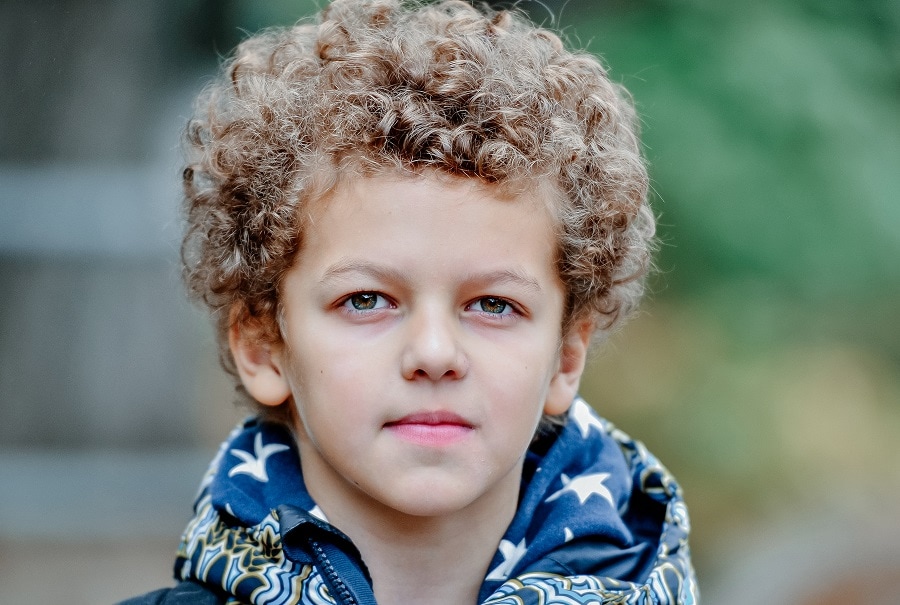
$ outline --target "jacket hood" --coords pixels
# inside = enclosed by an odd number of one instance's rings
[[[680,489],[673,477],[646,448],[597,415],[582,399],[575,399],[563,428],[536,439],[526,454],[518,510],[499,545],[479,594],[481,605],[509,605],[527,603],[565,604],[693,605],[699,598],[688,546],[689,520]],[[238,426],[221,446],[201,484],[193,518],[183,534],[176,564],[176,577],[203,583],[242,603],[307,603],[311,604],[364,603],[371,593],[367,568],[349,538],[330,525],[305,488],[294,438],[285,427],[251,418]]]

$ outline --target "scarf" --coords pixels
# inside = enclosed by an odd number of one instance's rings
[[[689,518],[679,487],[674,478],[646,448],[597,415],[580,397],[573,403],[563,428],[534,441],[526,456],[518,509],[499,546],[478,595],[481,605],[580,604],[655,605],[695,605],[699,597],[688,545]],[[355,601],[340,578],[346,569],[368,580],[364,564],[349,539],[331,525],[306,491],[294,439],[286,427],[251,418],[236,427],[219,449],[201,483],[194,514],[183,535],[175,567],[176,578],[197,581],[228,595],[227,604],[282,605],[332,605]],[[299,552],[288,535],[304,522],[303,532],[316,534],[315,549],[339,554],[339,567]]]

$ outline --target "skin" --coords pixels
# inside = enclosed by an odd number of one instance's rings
[[[523,460],[542,413],[565,413],[577,391],[592,326],[584,322],[562,335],[564,291],[555,268],[554,222],[537,193],[508,197],[477,181],[427,174],[423,176],[386,175],[352,180],[312,206],[301,252],[282,283],[281,343],[261,343],[247,326],[236,325],[231,331],[231,345],[242,381],[250,394],[265,405],[291,405],[306,487],[331,522],[353,539],[370,568],[378,603],[474,603],[493,554],[516,509]]]

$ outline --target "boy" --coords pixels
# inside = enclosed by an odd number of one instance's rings
[[[190,160],[184,175],[189,223],[183,251],[188,284],[215,314],[225,364],[260,414],[237,428],[222,446],[205,479],[175,565],[178,587],[146,595],[132,603],[338,603],[343,604],[696,603],[696,588],[687,545],[688,520],[678,485],[647,451],[599,418],[576,395],[590,342],[611,332],[636,304],[653,234],[653,219],[646,202],[647,182],[630,104],[593,57],[567,52],[557,37],[509,12],[482,11],[456,0],[420,5],[393,0],[335,0],[314,24],[265,33],[242,42],[220,81],[209,88],[189,129]]]

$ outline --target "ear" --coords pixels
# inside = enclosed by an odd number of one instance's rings
[[[551,415],[558,415],[567,412],[577,394],[581,377],[585,367],[587,354],[594,325],[592,321],[584,320],[573,325],[562,338],[559,363],[559,367],[555,375],[551,380],[543,413]]]
[[[229,346],[241,381],[248,393],[261,404],[268,406],[277,406],[285,402],[291,395],[290,387],[282,368],[282,345],[269,343],[260,337],[260,329],[245,322],[235,321],[229,330]]]

